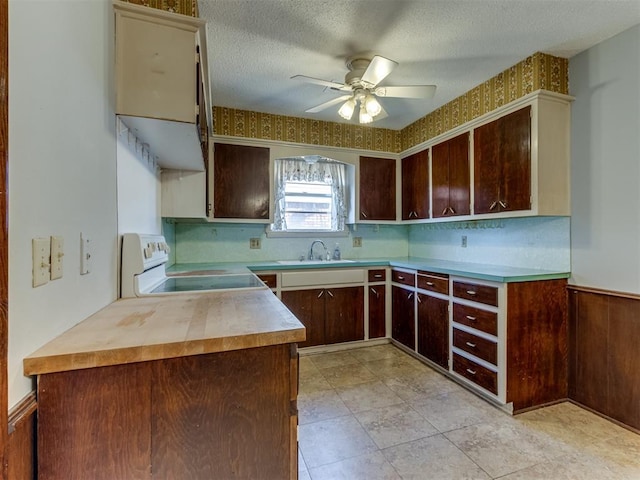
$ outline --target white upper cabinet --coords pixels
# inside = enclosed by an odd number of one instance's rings
[[[118,1],[114,1],[116,41],[116,112],[122,120],[143,142],[148,143],[160,166],[164,168],[203,171],[205,167],[207,149],[203,147],[211,126],[211,105],[208,80],[205,22],[200,19]]]

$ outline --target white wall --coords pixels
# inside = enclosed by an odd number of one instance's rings
[[[572,270],[571,283],[586,286],[636,293],[640,293],[640,24],[570,59],[569,65],[570,93],[576,97],[572,107],[572,226],[571,230]]]
[[[30,0],[10,0],[9,5],[9,363],[8,368],[9,406],[14,405],[33,388],[32,381],[22,375],[22,358],[116,298],[116,247],[117,243],[115,118],[112,109],[113,15],[109,0],[78,1]],[[58,235],[64,236],[64,277],[37,288],[31,287],[31,238]],[[81,231],[89,236],[93,244],[92,271],[87,275],[79,275],[79,239]]]

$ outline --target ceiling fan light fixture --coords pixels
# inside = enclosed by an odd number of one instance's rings
[[[359,114],[359,123],[363,124],[367,124],[372,122],[373,120],[373,116],[368,113],[366,109],[361,105],[360,111]]]
[[[371,117],[375,117],[381,112],[382,108],[379,102],[375,98],[374,96],[369,94],[365,97],[364,103],[366,111]]]
[[[349,121],[352,117],[355,109],[356,103],[354,99],[355,98],[351,98],[345,102],[340,108],[338,112],[341,117]]]

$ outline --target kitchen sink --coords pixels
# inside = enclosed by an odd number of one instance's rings
[[[327,261],[321,260],[280,260],[276,262],[283,265],[317,265],[324,264],[329,265],[343,263],[352,263],[356,261],[352,260],[331,260]]]

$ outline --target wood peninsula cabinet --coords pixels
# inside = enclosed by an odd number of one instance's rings
[[[270,185],[272,181],[269,165],[270,161],[270,152],[268,148],[242,145],[215,143],[214,148],[213,189],[213,217],[218,220],[229,219],[240,219],[262,223],[268,223],[270,219]]]
[[[430,196],[429,191],[429,154],[427,149],[423,151],[413,154],[401,160],[402,164],[402,220],[410,220],[427,219],[429,216]]]
[[[206,39],[206,23],[200,19],[124,2],[114,2],[115,30],[116,113],[136,137],[148,145],[162,168],[203,171],[208,148],[206,144],[212,124],[212,107],[209,90]]]
[[[469,154],[469,133],[465,133],[433,146],[431,150],[432,158],[432,218],[449,217],[470,214],[470,177]]]
[[[527,210],[531,208],[531,107],[526,107],[474,129],[474,212],[478,214],[505,211]]]
[[[267,288],[249,292],[220,292],[146,297],[118,300],[61,335],[24,360],[24,374],[38,376],[38,477],[44,479],[90,479],[94,480],[135,479],[290,479],[297,479],[297,408],[298,356],[296,343],[304,339],[304,328]]]
[[[368,157],[360,156],[359,193],[359,220],[364,221],[371,220],[396,221],[396,160],[391,159]]]

